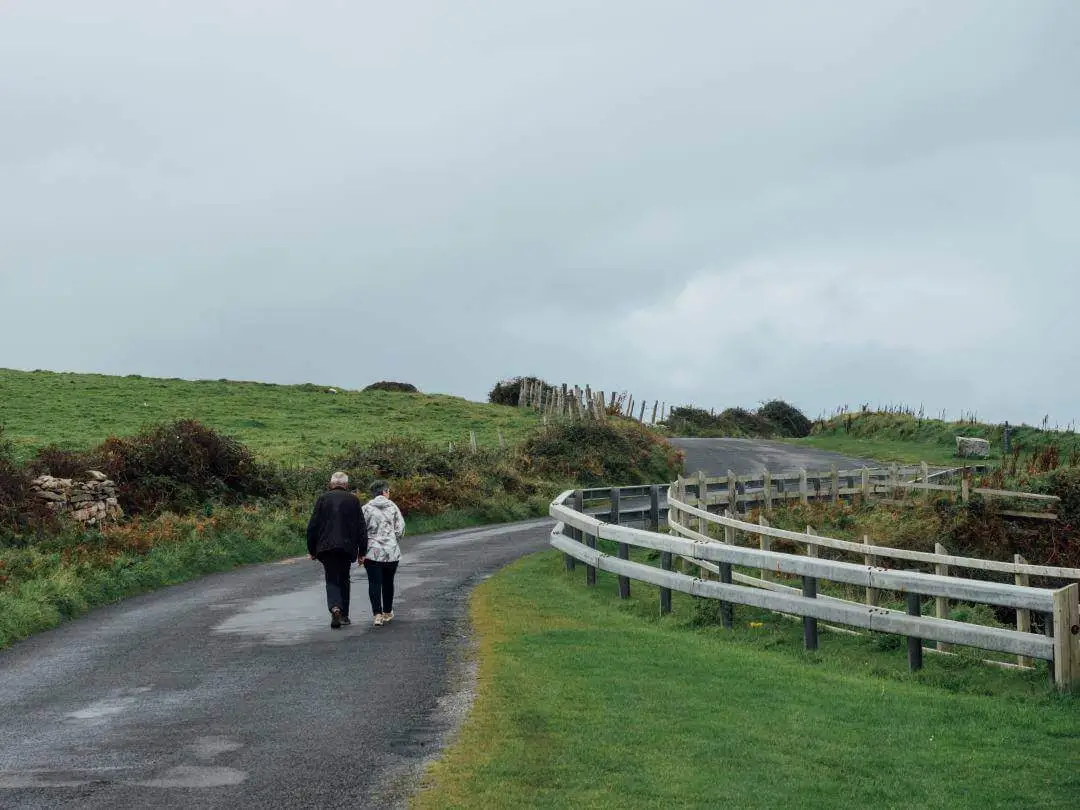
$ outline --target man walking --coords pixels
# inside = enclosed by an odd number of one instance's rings
[[[349,477],[343,472],[335,472],[331,477],[328,491],[318,498],[307,528],[307,541],[309,556],[320,561],[324,568],[328,610],[331,614],[331,628],[338,629],[344,624],[349,624],[350,588],[350,567],[352,562],[363,557],[367,550],[367,531],[361,503],[357,497],[348,491]]]

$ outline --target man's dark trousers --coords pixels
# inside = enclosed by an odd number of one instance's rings
[[[331,613],[335,607],[339,607],[343,617],[349,617],[350,595],[350,568],[353,558],[347,553],[340,551],[327,551],[317,557],[324,567],[327,602],[328,609]]]

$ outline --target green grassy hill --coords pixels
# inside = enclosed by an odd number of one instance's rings
[[[253,382],[195,381],[0,369],[0,423],[22,458],[38,447],[52,443],[68,449],[89,448],[111,435],[131,435],[146,425],[190,417],[243,442],[264,458],[287,463],[309,463],[339,452],[344,445],[392,435],[409,435],[431,442],[460,444],[469,442],[469,430],[474,430],[481,446],[496,446],[500,429],[507,442],[520,441],[540,420],[535,414],[510,407],[476,403],[452,396],[339,390],[337,394],[326,393],[330,386],[302,385],[287,386]]]
[[[869,411],[841,414],[815,424],[810,437],[790,441],[795,443],[857,456],[908,463],[923,461],[948,466],[963,463],[956,455],[956,435],[988,439],[991,445],[990,462],[1001,462],[1002,456],[1003,426],[969,421],[952,422],[923,418],[904,412],[879,412]],[[1011,427],[1011,448],[1026,455],[1054,446],[1062,462],[1080,462],[1080,435],[1071,430],[1052,430],[1023,425]]]

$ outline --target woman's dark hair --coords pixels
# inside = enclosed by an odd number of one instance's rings
[[[370,487],[370,492],[372,497],[376,497],[386,492],[389,488],[389,484],[386,480],[380,479],[373,482]]]

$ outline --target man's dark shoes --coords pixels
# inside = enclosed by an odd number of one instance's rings
[[[336,607],[332,609],[331,628],[334,629],[340,629],[342,625],[342,616],[340,608]]]
[[[350,625],[351,621],[349,617],[347,616],[342,616],[341,621],[343,625]]]

